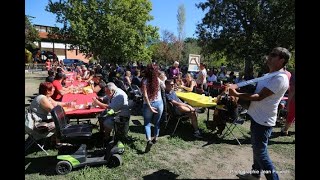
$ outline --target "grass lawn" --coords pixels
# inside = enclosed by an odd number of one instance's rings
[[[87,167],[75,169],[70,173],[66,175],[56,175],[55,170],[57,150],[53,148],[45,147],[49,151],[49,157],[36,146],[32,147],[25,156],[25,179],[35,180],[40,179],[91,179],[158,179],[222,179],[237,179],[236,174],[241,171],[249,171],[252,164],[252,151],[249,138],[250,136],[249,130],[250,122],[246,121],[240,128],[247,137],[243,137],[235,128],[234,133],[239,139],[243,141],[241,146],[230,136],[220,139],[212,134],[205,126],[206,112],[198,115],[199,125],[204,132],[204,138],[200,140],[192,136],[192,127],[190,122],[182,122],[179,126],[174,136],[166,135],[162,135],[157,143],[153,145],[149,153],[144,153],[146,142],[144,133],[143,120],[142,116],[131,116],[129,136],[133,138],[133,141],[125,143],[125,152],[122,156],[123,160],[123,165],[115,168],[109,168],[105,166]],[[295,179],[295,127],[291,128],[291,135],[285,137],[279,136],[280,127],[275,127],[269,143],[269,154],[276,168],[279,173],[280,179]],[[30,95],[35,88],[31,88],[31,84],[38,84],[26,77],[26,88],[32,91],[26,92],[26,96]],[[92,119],[92,123],[95,123],[96,119]],[[44,77],[39,77],[40,81]],[[95,134],[98,131],[94,129]],[[212,117],[213,110],[210,114]]]

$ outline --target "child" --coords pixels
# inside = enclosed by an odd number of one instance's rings
[[[238,118],[238,103],[237,105],[238,98],[233,96],[229,96],[224,90],[217,98],[217,105],[215,110],[214,111],[214,115],[213,121],[210,128],[211,129],[214,131],[218,128],[217,133],[219,135],[221,135],[226,126],[226,122],[232,122]]]

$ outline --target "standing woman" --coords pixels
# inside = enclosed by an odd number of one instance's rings
[[[145,76],[143,80],[142,81],[142,89],[144,102],[143,105],[143,113],[145,130],[147,141],[147,145],[145,151],[145,152],[149,152],[151,148],[152,145],[157,142],[157,139],[159,135],[160,127],[160,121],[163,111],[164,106],[161,94],[161,86],[164,87],[164,86],[161,82],[158,77],[159,73],[158,70],[158,66],[154,64],[149,64],[145,70]],[[151,122],[154,121],[155,128],[154,131],[154,136],[152,140],[151,139]]]

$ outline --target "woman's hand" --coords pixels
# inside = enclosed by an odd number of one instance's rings
[[[158,113],[157,109],[154,107],[152,107],[150,106],[151,111],[154,113]]]

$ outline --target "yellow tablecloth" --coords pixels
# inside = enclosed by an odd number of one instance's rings
[[[212,107],[217,105],[217,103],[212,101],[213,98],[212,97],[210,102],[210,98],[207,96],[205,96],[191,92],[176,92],[177,96],[181,99],[185,101],[192,106],[197,107]]]

